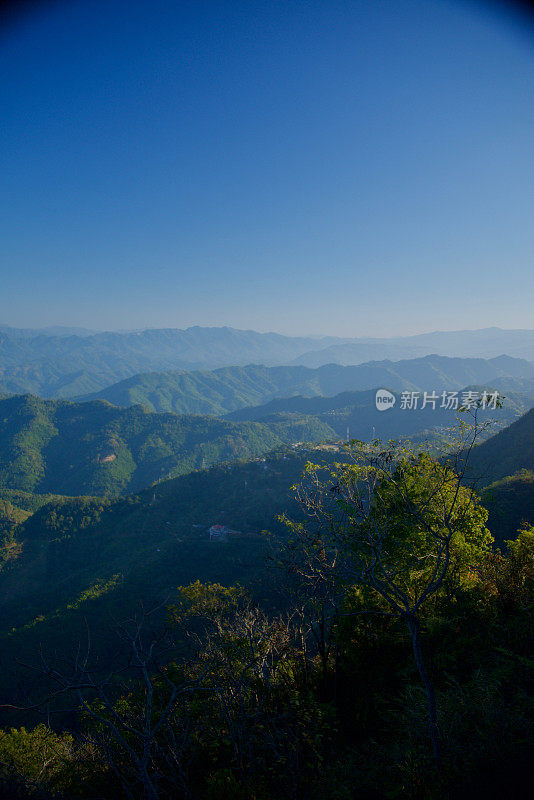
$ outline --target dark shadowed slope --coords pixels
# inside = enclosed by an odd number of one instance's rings
[[[328,458],[328,453],[289,450],[261,460],[213,468],[185,475],[133,496],[113,500],[100,498],[56,498],[19,525],[14,533],[22,546],[19,555],[0,574],[0,637],[4,672],[3,693],[10,684],[16,659],[34,664],[38,658],[40,643],[44,643],[46,653],[72,653],[89,625],[94,649],[105,659],[116,650],[116,639],[110,630],[114,622],[139,609],[139,604],[167,601],[177,587],[196,580],[221,582],[227,586],[237,581],[264,594],[272,592],[273,576],[265,559],[269,543],[260,533],[266,529],[277,535],[286,531],[278,516],[284,512],[299,513],[290,487],[298,480],[307,457]],[[225,544],[210,542],[208,527],[220,522],[242,533]]]
[[[471,458],[471,472],[484,486],[493,482],[514,474],[523,469],[534,470],[534,408],[522,416],[515,422],[482,444],[473,451]]]
[[[489,512],[488,526],[495,538],[496,544],[501,547],[505,541],[515,539],[518,530],[523,527],[534,526],[534,472],[522,469],[520,472],[490,484],[482,493],[482,502]]]

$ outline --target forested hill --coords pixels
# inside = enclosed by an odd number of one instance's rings
[[[517,530],[524,526],[534,525],[534,408],[510,425],[475,448],[470,455],[469,464],[469,475],[479,490],[483,488],[482,501],[489,511],[489,525],[498,545],[515,536]]]
[[[84,631],[84,618],[90,626],[95,650],[105,657],[111,619],[121,618],[137,609],[141,600],[148,604],[168,598],[177,586],[196,580],[221,582],[228,585],[236,581],[265,593],[272,582],[265,559],[267,540],[260,534],[265,530],[282,535],[286,529],[277,516],[285,512],[298,513],[291,487],[301,475],[306,458],[333,459],[327,452],[294,451],[290,448],[261,460],[211,468],[160,483],[157,487],[129,497],[110,499],[85,497],[53,499],[15,529],[14,535],[20,551],[0,573],[0,636],[3,666],[18,658],[33,663],[43,642],[46,651],[72,652]],[[220,522],[242,533],[223,545],[209,541],[208,527]],[[11,675],[5,674],[0,697],[4,697]],[[117,645],[113,636],[111,650]]]
[[[68,495],[105,495],[138,490],[164,477],[171,477],[223,461],[254,457],[285,443],[319,440],[336,436],[330,427],[313,418],[288,418],[269,423],[237,423],[208,417],[153,413],[142,407],[118,408],[102,401],[75,403],[67,401],[46,401],[33,396],[17,396],[0,400],[0,489]]]
[[[470,458],[471,473],[485,485],[511,475],[521,470],[534,470],[534,408],[512,424],[482,444],[473,451]]]
[[[299,366],[285,366],[269,367],[254,365],[242,367],[228,367],[211,371],[176,372],[139,374],[96,393],[79,399],[104,399],[117,405],[126,407],[138,402],[155,411],[221,415],[248,406],[261,405],[275,398],[287,398],[295,395],[314,396],[333,396],[341,392],[373,389],[384,387],[394,391],[411,390],[429,391],[459,390],[469,385],[490,384],[498,380],[505,388],[508,381],[515,385],[519,379],[525,382],[520,386],[523,392],[528,391],[531,382],[534,395],[534,366],[524,360],[503,356],[489,360],[454,358],[433,355],[422,358],[394,362],[384,361],[352,366],[329,364],[315,369]]]

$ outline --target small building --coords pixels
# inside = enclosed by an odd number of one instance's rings
[[[228,527],[221,525],[217,524],[211,526],[209,530],[210,537],[210,541],[224,542],[228,542]]]
[[[209,529],[210,537],[210,541],[227,542],[229,538],[241,538],[245,535],[240,531],[235,530],[225,525],[216,524],[211,526]]]

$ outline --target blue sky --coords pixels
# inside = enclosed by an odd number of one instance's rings
[[[57,0],[12,20],[0,38],[0,322],[23,326],[66,324],[102,329],[223,325],[288,333],[385,336],[433,330],[493,326],[534,329],[534,28],[525,17],[502,15],[497,4],[439,0],[395,0],[307,2],[202,2]]]

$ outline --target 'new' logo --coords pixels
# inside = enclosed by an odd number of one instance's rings
[[[376,407],[378,411],[383,411],[391,409],[395,405],[396,399],[395,395],[389,391],[385,389],[378,389],[376,393],[375,400]]]

